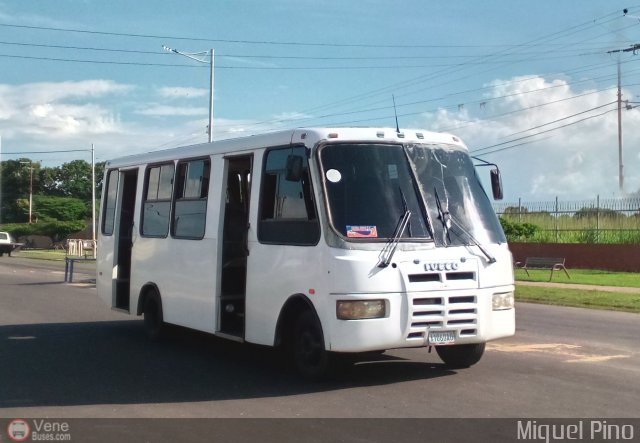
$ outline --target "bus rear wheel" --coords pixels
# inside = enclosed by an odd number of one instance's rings
[[[327,378],[332,372],[333,366],[332,355],[325,348],[323,333],[321,326],[317,317],[313,311],[307,310],[300,314],[296,322],[293,330],[292,351],[293,362],[298,372],[307,379],[314,380],[321,380]]]
[[[153,291],[146,296],[144,304],[144,325],[146,334],[149,339],[156,341],[163,337],[162,336],[165,328],[161,300],[157,292]]]
[[[436,346],[436,350],[439,356],[448,367],[455,369],[467,368],[477,363],[483,355],[485,348],[485,343],[479,343],[477,344],[449,345],[447,346]]]

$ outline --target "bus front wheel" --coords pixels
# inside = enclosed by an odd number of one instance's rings
[[[150,340],[159,340],[162,336],[164,329],[164,324],[162,306],[159,295],[155,291],[146,295],[144,306],[144,325],[146,334]]]
[[[320,380],[325,378],[331,373],[332,365],[332,357],[325,347],[323,333],[321,326],[317,317],[313,311],[307,310],[300,314],[295,324],[293,332],[294,332],[292,351],[294,364],[299,373],[306,378],[313,380]]]
[[[450,345],[446,346],[436,346],[436,351],[439,356],[448,367],[455,369],[467,368],[477,363],[483,355],[485,348],[485,343],[478,343],[476,344]]]

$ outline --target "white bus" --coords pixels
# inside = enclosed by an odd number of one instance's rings
[[[231,339],[288,349],[299,372],[312,378],[324,376],[340,355],[397,348],[434,346],[441,359],[450,367],[467,367],[479,361],[487,341],[515,334],[513,262],[501,227],[464,144],[456,136],[425,131],[382,128],[309,128],[196,145],[125,157],[107,162],[101,208],[97,265],[97,293],[113,309],[143,317],[147,335],[158,338],[166,324],[180,325]],[[494,198],[502,198],[498,168],[491,171]]]

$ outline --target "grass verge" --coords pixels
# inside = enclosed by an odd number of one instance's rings
[[[572,283],[593,285],[608,286],[635,287],[640,288],[640,273],[622,272],[613,272],[602,270],[568,269],[571,278],[567,277],[563,271],[554,271],[552,282],[559,283]],[[516,280],[524,281],[545,282],[549,281],[550,270],[529,270],[530,275],[529,277],[523,269],[515,269],[515,276]]]
[[[64,250],[44,250],[30,249],[28,250],[23,250],[15,251],[11,254],[16,257],[47,260],[61,261],[65,259],[66,253]]]
[[[637,294],[633,293],[627,293],[609,292],[594,290],[568,289],[564,288],[517,285],[515,294],[518,301],[539,303],[557,305],[622,311],[640,313],[640,290]]]

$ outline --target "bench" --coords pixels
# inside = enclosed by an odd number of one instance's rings
[[[565,258],[551,257],[527,257],[523,266],[521,262],[516,262],[516,267],[519,267],[525,270],[526,274],[530,276],[528,269],[550,269],[551,271],[549,281],[551,281],[553,276],[553,272],[557,270],[563,270],[569,279],[570,276],[565,266]]]
[[[94,261],[97,259],[86,257],[74,257],[66,256],[65,259],[65,274],[64,281],[71,283],[73,282],[73,278],[74,266],[76,262],[81,262]]]

